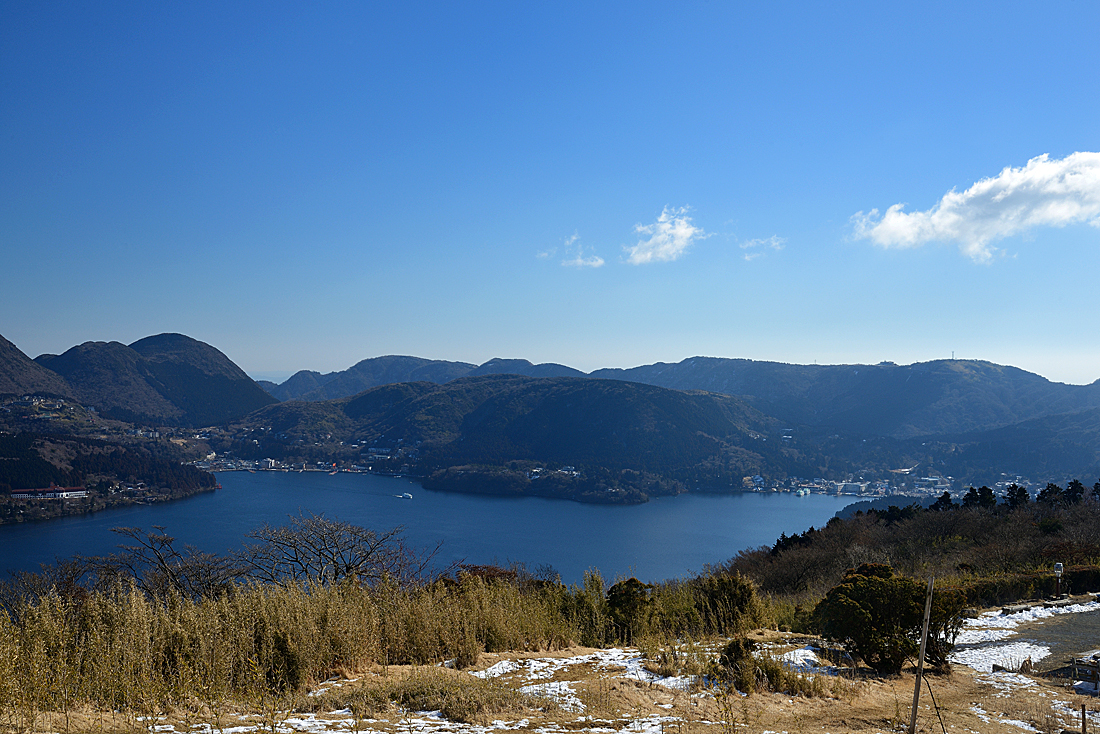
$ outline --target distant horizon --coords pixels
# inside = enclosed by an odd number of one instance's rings
[[[915,362],[901,363],[890,360],[882,360],[873,363],[869,362],[805,363],[755,359],[749,361],[766,362],[804,366],[816,365],[827,366],[842,366],[849,365],[872,366],[888,363],[904,366],[941,361],[960,361],[987,362],[1005,367],[1014,367],[1040,376],[1052,382],[1059,382],[1063,384],[1084,386],[1090,384],[1100,378],[1081,383],[1054,380],[1040,373],[1017,366],[978,358],[947,357],[938,359],[920,360]],[[299,371],[312,371],[324,374],[345,371],[359,362],[355,362],[341,369],[333,370],[312,370],[308,367],[293,371],[266,371],[250,372],[246,370],[246,374],[255,381],[268,381],[280,385]],[[586,374],[603,369],[630,369],[662,362],[672,364],[695,358],[732,359],[749,359],[741,357],[722,357],[711,355],[693,355],[676,361],[658,360],[625,367],[603,367],[592,370],[583,370],[567,363],[559,362],[554,363],[580,370]],[[493,357],[480,363],[466,362],[478,366],[494,359],[526,359],[522,357]],[[366,357],[358,361],[389,356],[411,356],[416,357],[420,355],[376,355],[372,357]],[[465,360],[448,360],[440,361],[465,362]],[[544,362],[531,362],[536,365]]]
[[[391,356],[405,356],[436,361],[459,362],[480,366],[494,359],[525,359],[533,364],[553,363],[576,369],[587,374],[604,369],[630,369],[659,363],[676,364],[693,358],[742,359],[751,361],[808,366],[814,365],[829,366],[859,365],[870,366],[891,363],[901,366],[941,361],[965,361],[986,362],[1005,367],[1014,367],[1040,376],[1052,382],[1083,386],[1097,381],[1100,377],[1079,381],[1057,379],[1038,370],[1021,365],[983,357],[952,355],[907,361],[893,359],[833,361],[798,361],[752,357],[709,354],[694,354],[672,359],[653,359],[623,366],[613,365],[602,365],[587,369],[560,359],[534,359],[524,356],[504,356],[499,354],[477,361],[470,359],[431,356],[415,353],[392,353],[378,354],[359,358],[341,367],[322,369],[306,366],[288,370],[250,369],[244,365],[223,347],[190,334],[183,334],[215,347],[241,368],[254,381],[269,381],[280,385],[299,371],[311,371],[325,374],[344,371],[365,360]],[[47,354],[60,354],[71,348],[87,342],[115,342],[129,344],[150,336],[167,333],[184,333],[163,331],[143,335],[128,341],[116,338],[94,339],[85,339],[56,351],[45,351],[33,355],[5,333],[0,333],[31,359]]]
[[[815,365],[828,366],[863,365],[868,366],[891,363],[901,366],[941,361],[965,361],[986,362],[1005,367],[1012,367],[1041,376],[1049,381],[1071,385],[1087,385],[1097,381],[1099,377],[1080,382],[1058,379],[1021,365],[980,357],[952,355],[907,361],[884,359],[869,361],[806,362],[764,358],[707,354],[694,354],[674,359],[655,359],[625,366],[605,365],[586,369],[559,359],[546,359],[534,360],[524,356],[507,356],[497,355],[478,361],[445,357],[432,357],[414,353],[398,354],[394,353],[380,354],[359,358],[344,366],[331,369],[318,369],[306,366],[291,370],[255,370],[247,368],[234,358],[233,354],[217,344],[212,344],[190,334],[183,335],[205,342],[218,349],[255,381],[263,380],[281,384],[299,371],[312,371],[324,374],[344,371],[365,360],[391,356],[406,356],[437,361],[458,362],[480,366],[494,359],[525,359],[533,364],[553,363],[576,369],[587,374],[604,369],[628,369],[660,363],[675,364],[694,358],[741,359],[752,361],[807,366]],[[127,344],[158,334],[183,332],[157,332],[126,341],[119,339],[87,339],[70,345],[58,351],[44,351],[34,356],[1,331],[0,336],[5,337],[33,360],[44,354],[60,354],[71,348],[87,342],[116,342]]]

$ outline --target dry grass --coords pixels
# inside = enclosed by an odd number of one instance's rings
[[[37,711],[33,730],[60,732],[132,732],[148,730],[153,723],[170,724],[180,732],[206,724],[211,732],[243,725],[270,732],[290,719],[310,715],[333,720],[327,727],[332,731],[410,732],[432,727],[421,711],[440,711],[448,721],[484,726],[500,718],[510,726],[571,731],[641,730],[662,716],[661,729],[667,734],[758,734],[763,731],[798,733],[865,734],[906,730],[914,678],[907,673],[895,678],[869,677],[855,682],[821,675],[829,685],[844,685],[811,697],[761,690],[747,697],[727,689],[710,688],[682,691],[640,681],[623,671],[578,664],[556,673],[553,679],[570,681],[585,707],[583,718],[544,699],[527,696],[517,689],[530,681],[523,674],[485,682],[462,671],[434,666],[370,666],[368,670],[348,671],[350,678],[329,681],[321,695],[289,694],[277,707],[267,712],[240,700],[217,711],[197,699],[167,707],[155,721],[142,721],[136,714],[75,705],[67,714]],[[1005,695],[962,668],[949,675],[934,677],[931,682],[947,731],[989,734],[1018,730],[1004,720],[1023,721],[1043,732],[1079,727],[1070,717],[1059,716],[1050,706],[1055,698],[1065,701],[1071,711],[1083,701],[1096,710],[1096,699],[1067,696],[1065,690],[1040,682],[1025,695]],[[505,659],[564,658],[594,652],[573,648],[550,654],[529,653],[481,655],[476,667],[483,668]],[[923,733],[940,731],[939,718],[926,693],[922,698],[917,730]],[[29,722],[8,717],[0,717],[0,731],[32,731]]]
[[[517,714],[555,709],[553,702],[526,695],[513,688],[491,681],[486,681],[443,667],[413,667],[409,668],[392,668],[384,675],[367,676],[352,684],[330,689],[321,695],[309,698],[297,710],[319,712],[346,708],[358,717],[391,715],[403,711],[440,711],[447,719],[465,723],[486,723],[488,716],[509,713]]]
[[[217,709],[227,700],[250,701],[268,711],[283,705],[286,699],[340,670],[357,670],[373,664],[424,664],[453,658],[460,667],[472,664],[483,650],[516,649],[550,649],[563,645],[575,634],[554,593],[524,593],[514,587],[471,579],[459,586],[404,589],[383,585],[375,589],[350,585],[336,587],[248,586],[217,598],[193,600],[174,595],[154,599],[133,587],[73,599],[49,594],[18,608],[12,618],[0,613],[0,705],[13,729],[32,729],[43,710],[68,711],[86,705],[127,712],[135,718],[148,719],[189,701]]]

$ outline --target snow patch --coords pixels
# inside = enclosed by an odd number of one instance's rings
[[[520,690],[525,694],[554,699],[564,710],[575,712],[584,711],[585,707],[578,697],[570,682],[562,681],[555,681],[523,686]]]
[[[991,673],[993,664],[1008,668],[1016,668],[1029,656],[1034,663],[1050,655],[1051,651],[1049,647],[1034,644],[1026,642],[1014,642],[1001,645],[991,645],[954,651],[949,657],[950,661],[956,663],[964,665],[980,672]]]
[[[472,672],[471,675],[482,679],[493,678],[501,676],[517,670],[521,667],[517,662],[510,660],[505,660],[495,664],[486,670]]]

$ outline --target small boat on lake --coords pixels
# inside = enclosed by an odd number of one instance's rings
[[[409,500],[413,499],[413,495],[410,493],[406,492],[399,495],[394,495],[394,497],[403,499],[407,499]]]

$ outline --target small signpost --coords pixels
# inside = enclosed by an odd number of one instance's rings
[[[915,683],[914,695],[908,734],[915,734],[920,692],[929,626],[934,582],[934,577],[930,577],[928,584],[926,603]]]
[[[1054,564],[1054,571],[1056,578],[1056,598],[1061,598],[1061,592],[1060,583],[1063,572],[1063,565],[1060,561]]]

